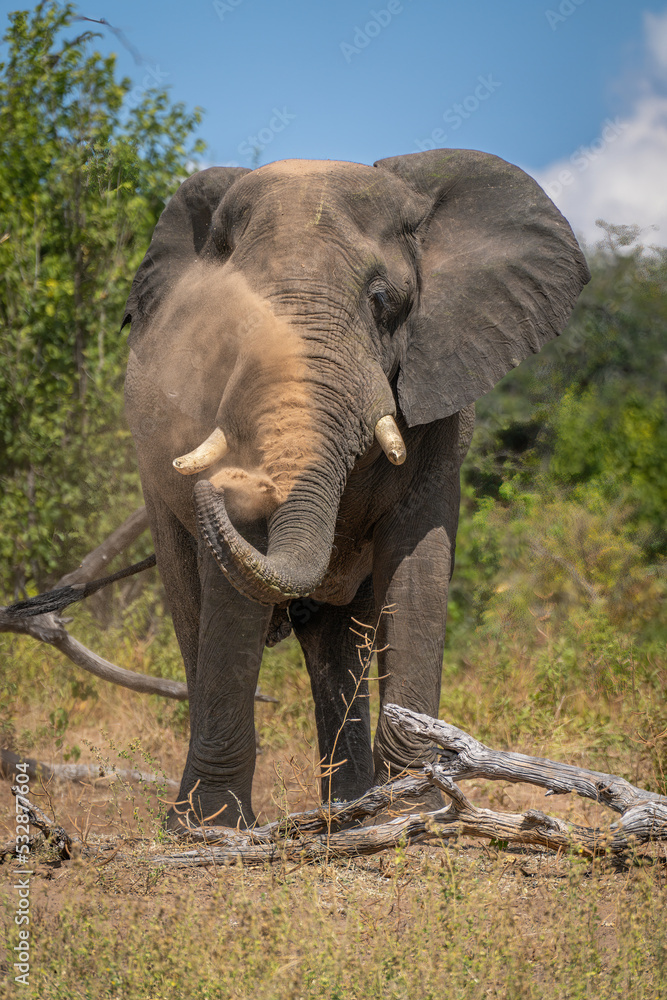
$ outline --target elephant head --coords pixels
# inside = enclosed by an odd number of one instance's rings
[[[373,166],[329,161],[285,161],[254,169],[210,168],[186,179],[165,209],[131,290],[123,322],[132,321],[130,344],[138,363],[151,374],[173,423],[180,412],[185,430],[165,436],[176,471],[163,462],[165,475],[192,474],[198,532],[235,588],[256,602],[279,605],[316,592],[330,565],[339,501],[355,463],[375,460],[402,463],[409,428],[446,418],[474,402],[520,361],[559,334],[589,273],[569,225],[537,184],[521,170],[490,154],[463,150],[436,150],[381,160]],[[266,553],[249,544],[237,527],[260,516],[269,522]]]

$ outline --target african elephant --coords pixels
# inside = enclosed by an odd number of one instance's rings
[[[314,698],[320,756],[329,759],[337,734],[336,759],[346,761],[322,787],[324,798],[352,798],[414,761],[415,747],[381,715],[372,748],[368,701],[362,697],[342,725],[361,670],[350,619],[373,624],[384,607],[393,604],[396,613],[382,616],[377,637],[381,698],[431,715],[438,714],[448,586],[452,574],[459,505],[459,469],[471,439],[475,399],[490,390],[503,375],[562,331],[589,270],[568,224],[537,184],[518,168],[490,154],[465,150],[435,150],[381,160],[372,166],[336,161],[284,161],[252,169],[212,167],[187,178],[165,208],[132,286],[123,322],[132,322],[125,406],[136,447],[155,549],[186,671],[192,733],[179,795],[191,794],[195,819],[219,814],[218,822],[250,824],[255,748],[253,701],[263,648],[293,630],[303,649]]]

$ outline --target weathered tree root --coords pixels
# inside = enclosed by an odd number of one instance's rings
[[[197,832],[197,839],[208,840],[206,846],[153,858],[151,862],[169,865],[191,866],[233,863],[240,859],[248,865],[284,859],[291,862],[371,855],[398,846],[453,839],[463,836],[481,837],[508,843],[572,850],[587,856],[609,853],[622,854],[634,847],[653,841],[667,841],[667,804],[650,801],[632,807],[608,831],[580,826],[533,809],[521,814],[505,814],[475,807],[439,765],[425,765],[423,777],[402,779],[400,792],[394,791],[396,798],[420,797],[429,784],[437,785],[451,800],[450,806],[433,812],[404,816],[376,826],[313,835],[298,825],[302,820],[313,823],[313,812],[288,817],[286,821],[243,833],[217,828]],[[384,787],[369,790],[369,802],[342,804],[336,816],[374,815],[388,807]],[[287,821],[300,836],[279,837]]]
[[[338,804],[301,814],[243,833],[215,827],[189,832],[193,839],[204,841],[206,847],[162,856],[159,863],[178,865],[230,864],[239,859],[250,864],[285,858],[290,861],[337,857],[351,857],[377,853],[402,843],[410,844],[468,836],[489,838],[501,842],[575,850],[588,856],[610,852],[618,854],[650,841],[667,841],[667,797],[632,786],[622,778],[516,753],[493,751],[454,726],[394,705],[387,705],[384,712],[395,724],[443,748],[442,764],[426,765],[421,776],[404,778],[370,791],[358,802]],[[622,819],[611,825],[608,831],[580,826],[532,809],[522,814],[500,813],[475,807],[452,780],[477,777],[535,784],[547,788],[548,796],[572,791],[602,803],[622,814]],[[375,815],[388,808],[392,799],[420,798],[431,784],[437,786],[450,798],[450,805],[438,811],[400,817],[374,827],[340,830],[340,826],[352,820]]]
[[[445,769],[438,765],[426,765],[425,769],[435,785],[443,790],[452,800],[451,813],[436,822],[457,823],[461,835],[480,837],[526,845],[532,844],[554,849],[562,848],[576,851],[587,856],[609,853],[619,854],[639,845],[654,841],[667,841],[667,803],[650,801],[639,804],[627,810],[622,819],[611,825],[608,831],[580,826],[548,815],[539,810],[529,810],[521,814],[506,814],[475,807],[447,775]]]
[[[263,826],[254,827],[238,834],[244,841],[256,844],[273,844],[310,835],[331,834],[352,823],[375,816],[382,811],[390,811],[397,802],[420,798],[428,792],[432,785],[431,779],[424,776],[410,776],[397,779],[390,783],[373,787],[357,800],[327,803],[308,811],[293,814]],[[184,828],[181,836],[210,846],[227,843],[230,835],[238,836],[230,827],[214,826]]]

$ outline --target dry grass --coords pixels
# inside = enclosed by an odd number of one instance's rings
[[[80,859],[58,864],[45,848],[33,858],[30,987],[13,983],[16,896],[14,863],[1,866],[0,906],[7,942],[0,995],[51,998],[216,998],[529,998],[661,998],[667,995],[667,867],[664,847],[613,863],[536,850],[516,852],[465,840],[454,846],[399,849],[378,858],[299,867],[288,863],[257,869],[239,867],[169,870],[151,863],[151,855],[163,850],[159,801],[152,790],[116,783],[49,787],[40,803],[89,839],[125,838],[120,854],[102,866]],[[584,660],[558,664],[556,650],[550,679],[544,676],[544,650],[518,642],[505,650],[485,641],[445,668],[442,716],[490,743],[615,771],[646,787],[663,787],[665,663],[636,664],[623,680],[616,664],[597,664],[595,685]],[[27,640],[3,639],[5,668],[3,725],[18,751],[53,762],[80,751],[81,760],[160,769],[178,779],[187,746],[187,728],[180,706],[88,681],[55,653]],[[257,763],[254,803],[261,820],[315,803],[317,760],[308,680],[294,644],[267,651],[261,687],[280,698],[280,705],[257,705],[262,750]],[[123,666],[169,674],[178,668],[171,640],[161,633],[98,637],[96,648]],[[513,811],[546,805],[540,790],[478,781],[466,783],[466,792],[475,802]],[[609,820],[594,803],[560,797],[548,800],[551,811],[589,826]],[[0,785],[1,839],[13,833],[13,801],[7,783]],[[79,636],[89,627],[82,618],[76,630]]]

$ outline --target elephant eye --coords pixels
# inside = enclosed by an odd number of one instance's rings
[[[372,310],[375,318],[377,322],[381,322],[388,315],[391,310],[391,302],[387,286],[380,279],[376,279],[371,282],[368,289],[368,293]]]
[[[403,311],[403,304],[398,294],[383,281],[376,279],[370,285],[368,291],[372,313],[377,325],[392,333],[400,321]]]
[[[388,313],[390,306],[389,298],[387,292],[384,290],[379,290],[375,291],[371,291],[371,300],[373,304],[374,313],[376,314],[376,318],[380,319],[382,315]]]

